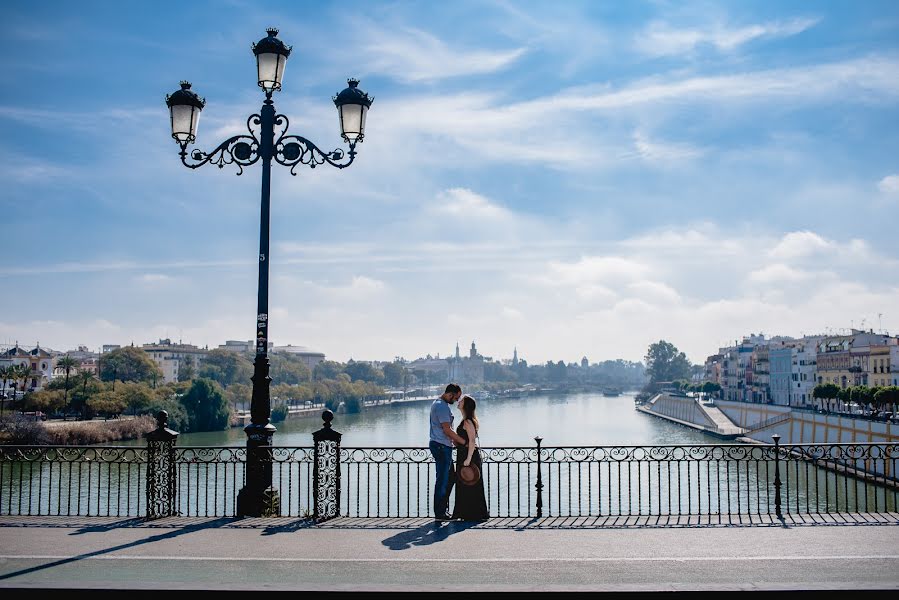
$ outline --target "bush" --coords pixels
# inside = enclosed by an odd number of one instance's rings
[[[114,441],[123,440],[139,439],[156,428],[156,419],[146,415],[139,417],[106,421],[66,423],[45,428],[50,445],[86,445],[101,444]]]
[[[274,407],[271,411],[271,422],[282,422],[286,420],[288,413],[288,409],[287,405],[283,404],[279,404]]]
[[[189,422],[188,428],[183,431],[218,431],[228,428],[230,421],[230,408],[222,393],[221,388],[216,382],[203,378],[199,378],[193,381],[190,388],[186,394],[180,398],[180,402],[184,406]]]
[[[42,422],[27,418],[19,414],[13,414],[4,417],[0,422],[0,443],[11,445],[43,445],[51,443],[47,434],[47,429]]]
[[[0,420],[0,443],[14,445],[59,445],[59,446],[100,444],[120,440],[137,439],[156,428],[156,420],[150,416],[108,421],[86,422],[82,421],[56,424],[48,427],[44,423],[25,418],[20,415],[16,415]]]
[[[159,411],[163,410],[168,413],[168,428],[178,432],[184,432],[188,431],[189,421],[187,413],[181,403],[171,397],[167,399],[157,399],[140,411],[141,413],[146,415],[154,420]]]

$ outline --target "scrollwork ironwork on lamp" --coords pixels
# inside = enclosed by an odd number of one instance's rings
[[[271,441],[276,428],[270,422],[271,411],[268,348],[268,290],[269,268],[270,186],[271,165],[273,161],[290,169],[291,175],[297,175],[296,168],[301,164],[314,168],[324,163],[342,170],[354,162],[357,144],[363,141],[366,115],[374,99],[358,88],[358,79],[348,79],[348,87],[332,98],[338,111],[341,137],[348,145],[348,150],[323,151],[314,143],[303,136],[288,134],[289,118],[276,112],[272,98],[273,93],[282,89],[284,70],[292,49],[278,38],[278,29],[269,28],[266,37],[251,46],[257,62],[257,81],[266,96],[261,110],[247,119],[247,134],[236,135],[223,141],[210,151],[196,149],[188,151],[187,146],[196,142],[199,117],[207,101],[192,91],[190,82],[182,81],[181,88],[165,98],[170,112],[172,136],[179,145],[181,161],[187,167],[193,169],[209,164],[222,168],[233,164],[240,176],[246,168],[260,161],[262,166],[258,304],[255,335],[256,356],[252,381],[251,424],[244,429],[247,434],[247,483],[238,496],[238,514],[242,516],[259,516],[279,509],[275,505],[277,493],[272,487],[272,463]]]

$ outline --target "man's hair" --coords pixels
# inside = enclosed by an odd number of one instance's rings
[[[444,394],[450,393],[454,393],[453,394],[462,392],[461,391],[461,387],[457,384],[453,383],[451,383],[447,385]]]

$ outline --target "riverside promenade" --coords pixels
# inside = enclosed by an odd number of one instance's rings
[[[574,591],[694,593],[700,591],[899,590],[899,514],[825,515],[778,520],[769,516],[716,515],[709,517],[615,517],[520,519],[493,519],[483,523],[437,523],[430,519],[335,519],[319,524],[300,519],[169,518],[154,520],[90,517],[0,517],[0,593],[31,589],[263,591],[317,590],[322,591]]]

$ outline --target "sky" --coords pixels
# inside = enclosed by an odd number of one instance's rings
[[[385,360],[451,353],[457,342],[496,359],[510,358],[514,348],[530,362],[644,358],[648,344],[665,338],[697,362],[748,333],[796,336],[860,328],[899,332],[899,2],[528,2],[511,0],[435,2],[82,2],[6,2],[0,22],[0,197],[5,251],[0,260],[0,341],[63,350],[107,344],[145,344],[165,337],[212,348],[229,339],[250,340],[255,330],[261,169],[187,169],[180,163],[164,100],[186,78],[206,101],[195,147],[208,150],[241,131],[262,103],[251,47],[273,25],[293,48],[275,104],[290,120],[290,131],[328,149],[343,148],[332,98],[354,76],[374,99],[356,161],[349,169],[272,169],[270,339],[276,344],[306,345],[336,360]]]

